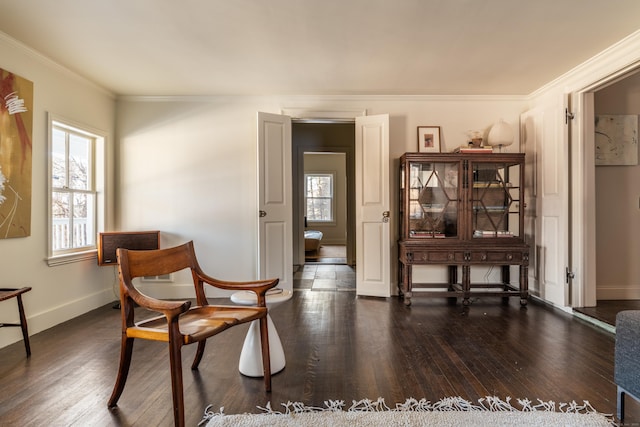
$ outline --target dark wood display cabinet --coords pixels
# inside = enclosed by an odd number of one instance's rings
[[[520,297],[520,305],[526,305],[528,298],[528,275],[529,247],[524,240],[524,154],[514,153],[465,154],[453,153],[405,153],[400,160],[400,196],[399,289],[406,305],[410,305],[413,296],[460,298],[465,306],[470,305],[470,297],[481,296]],[[413,265],[447,265],[448,283],[413,283]],[[473,266],[500,267],[500,282],[471,283],[471,270]],[[517,286],[511,283],[510,266],[520,266]]]

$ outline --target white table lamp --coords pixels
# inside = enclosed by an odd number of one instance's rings
[[[487,145],[500,147],[499,148],[500,153],[503,146],[508,146],[512,144],[514,139],[514,134],[511,126],[502,119],[500,119],[497,123],[493,125],[488,135],[487,141]]]

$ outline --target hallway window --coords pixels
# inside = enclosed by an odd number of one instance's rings
[[[49,160],[49,265],[68,262],[74,258],[83,259],[89,256],[95,256],[96,244],[96,236],[104,217],[100,210],[104,207],[104,147],[104,137],[83,128],[53,119],[50,121]],[[77,254],[85,254],[79,258]]]
[[[334,222],[334,188],[335,174],[331,173],[311,173],[305,175],[305,189],[306,217],[308,222]]]

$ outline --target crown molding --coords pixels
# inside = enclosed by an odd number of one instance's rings
[[[640,68],[640,29],[579,65],[528,95],[528,99],[533,99],[555,90],[561,89],[565,93],[592,89],[600,85],[605,81],[617,78],[634,70]]]

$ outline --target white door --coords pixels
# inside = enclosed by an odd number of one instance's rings
[[[537,185],[536,178],[540,176],[538,169],[537,154],[540,150],[540,128],[542,121],[542,114],[536,110],[530,110],[520,115],[520,134],[521,150],[525,155],[525,160],[524,195],[525,193],[524,224],[525,228],[524,233],[525,240],[530,246],[530,253],[528,275],[528,285],[530,291],[537,294],[540,290],[539,277],[539,246],[538,237],[540,233],[539,212],[540,205],[537,201]]]
[[[562,307],[569,305],[569,285],[566,280],[566,269],[569,265],[569,181],[569,154],[568,121],[565,116],[565,112],[568,107],[568,97],[563,97],[555,102],[540,107],[534,117],[536,129],[540,139],[537,155],[538,169],[537,185],[538,221],[537,229],[539,233],[536,239],[538,243],[539,266],[540,296],[555,305]]]
[[[596,194],[595,171],[595,107],[594,92],[585,92],[580,94],[576,94],[572,97],[575,115],[571,132],[572,186],[572,194],[582,197],[571,197],[571,203],[573,231],[570,237],[572,268],[578,280],[574,280],[572,289],[571,302],[573,307],[592,307],[597,305],[596,270]],[[582,144],[579,138],[582,134]]]
[[[280,278],[279,287],[291,290],[293,286],[292,211],[292,174],[291,121],[290,117],[259,112],[257,118],[258,140],[258,199],[259,235],[258,274],[260,279],[275,278]]]
[[[389,115],[379,115],[377,116],[356,117],[356,138],[355,142],[356,160],[356,208],[356,294],[360,295],[390,297],[390,255],[392,243],[390,230],[389,151]]]

